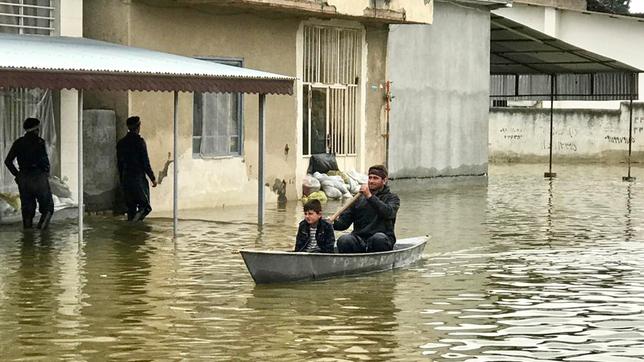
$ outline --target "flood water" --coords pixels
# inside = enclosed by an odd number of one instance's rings
[[[595,165],[554,167],[559,177],[551,182],[542,178],[545,165],[491,166],[488,182],[435,182],[400,192],[402,204],[397,223],[398,238],[428,234],[433,235],[421,261],[408,269],[316,282],[255,286],[237,251],[243,248],[290,249],[302,211],[294,201],[284,209],[268,206],[265,228],[258,232],[253,207],[183,212],[178,239],[171,239],[171,219],[150,219],[143,225],[131,226],[112,217],[92,216],[86,218],[85,242],[78,244],[75,223],[56,223],[48,233],[23,234],[17,226],[0,228],[0,360],[256,360],[519,361],[641,361],[644,351],[644,169],[632,169],[639,182],[629,184],[621,181],[626,168]],[[340,205],[331,203],[326,208],[330,214]]]

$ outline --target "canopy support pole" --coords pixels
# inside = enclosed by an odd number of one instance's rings
[[[84,223],[83,219],[84,215],[84,198],[83,175],[83,116],[83,89],[78,89],[77,103],[78,113],[77,148],[78,176],[78,184],[77,188],[78,196],[78,238],[79,242],[83,242],[83,229]]]
[[[553,143],[553,123],[554,105],[555,79],[555,75],[551,73],[550,78],[550,124],[549,147],[549,171],[544,173],[544,178],[552,178],[556,177],[556,173],[552,173],[552,165]]]
[[[176,237],[177,232],[178,216],[178,160],[177,151],[178,147],[177,143],[178,135],[178,92],[174,90],[173,94],[174,98],[173,103],[173,167],[173,237]]]
[[[631,74],[631,87],[629,97],[629,127],[628,150],[628,172],[627,176],[623,177],[622,176],[622,180],[626,182],[633,182],[636,178],[631,176],[631,165],[632,143],[632,136],[633,114],[633,96],[635,84],[635,74]]]
[[[262,226],[264,223],[264,201],[265,197],[264,192],[264,164],[265,142],[265,114],[266,94],[259,94],[258,136],[258,210],[257,214],[258,220],[258,226]]]

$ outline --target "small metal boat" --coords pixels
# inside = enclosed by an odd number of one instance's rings
[[[421,258],[425,246],[430,237],[424,236],[398,240],[391,251],[372,253],[353,253],[349,254],[331,253],[314,253],[277,251],[243,250],[239,251],[254,281],[258,284],[313,280],[342,276],[389,270],[407,266],[417,261]]]

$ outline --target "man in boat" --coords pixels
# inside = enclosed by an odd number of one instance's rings
[[[394,230],[396,215],[400,205],[400,199],[396,194],[392,193],[387,185],[388,173],[385,165],[375,165],[368,168],[368,185],[362,185],[360,191],[362,195],[345,211],[333,222],[334,230],[346,230],[353,223],[353,231],[349,234],[341,236],[337,242],[338,252],[343,253],[357,253],[391,251],[396,241]]]
[[[300,222],[296,238],[295,252],[312,252],[333,253],[334,249],[335,237],[333,227],[330,223],[322,218],[322,207],[319,200],[314,199],[309,201],[303,205],[304,216],[304,220]]]
[[[45,142],[39,135],[40,121],[35,118],[27,118],[23,124],[25,135],[14,142],[5,160],[5,164],[15,179],[18,186],[20,196],[23,225],[23,229],[32,229],[37,201],[41,216],[37,226],[40,229],[47,229],[54,211],[54,204],[49,182],[50,163],[47,155]],[[16,168],[14,162],[17,157],[18,168]]]
[[[152,210],[150,203],[149,186],[146,176],[151,180],[153,188],[157,186],[156,179],[150,165],[146,144],[144,140],[140,135],[141,122],[139,116],[132,116],[127,119],[126,124],[129,130],[126,136],[117,142],[117,161],[120,183],[123,189],[125,201],[127,206],[127,215],[128,221],[142,221]]]

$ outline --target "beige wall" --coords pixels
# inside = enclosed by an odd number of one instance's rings
[[[87,36],[172,53],[197,57],[221,57],[242,59],[245,67],[293,76],[297,75],[296,41],[301,23],[307,19],[283,16],[261,16],[256,13],[238,13],[226,15],[215,15],[219,10],[195,9],[172,7],[156,7],[145,4],[102,1],[94,1],[86,6]],[[216,159],[193,159],[192,144],[193,94],[179,93],[179,160],[180,208],[196,208],[255,203],[257,198],[257,137],[258,95],[250,94],[243,95],[244,151],[242,156]],[[125,133],[124,120],[128,115],[136,114],[142,117],[142,136],[146,139],[153,169],[157,173],[163,166],[172,148],[172,93],[148,92],[92,92],[86,103],[91,107],[116,109],[119,126],[119,137]],[[271,186],[275,178],[287,180],[287,197],[291,200],[295,199],[303,176],[301,160],[297,160],[301,144],[298,125],[301,121],[297,112],[299,97],[267,95],[265,179]],[[384,152],[379,119],[383,102],[381,90],[367,93],[368,126],[367,151],[370,163],[384,162]],[[376,67],[366,75],[367,83],[377,85],[384,81],[387,29],[384,25],[368,33],[369,67]],[[170,210],[172,206],[172,165],[168,177],[157,189],[151,190],[154,211]],[[276,202],[277,196],[266,188],[267,202]],[[286,144],[290,152],[285,153]],[[301,92],[298,86],[294,92]]]
[[[246,67],[288,75],[295,75],[295,37],[299,22],[295,19],[275,19],[249,15],[213,16],[207,13],[190,9],[158,8],[141,5],[131,5],[130,26],[130,45],[190,56],[240,58]],[[192,133],[193,95],[182,92],[179,107],[179,180],[182,207],[198,208],[255,202],[257,185],[257,136],[258,96],[248,94],[243,96],[244,151],[242,156],[222,159],[193,159],[191,141]],[[287,180],[290,199],[295,197],[295,156],[283,153],[287,143],[292,150],[296,136],[296,110],[295,97],[268,95],[267,100],[266,123],[266,154],[265,171],[266,181],[271,184],[275,178]],[[155,122],[141,132],[147,141],[153,167],[160,170],[173,144],[168,136],[172,134],[172,94],[146,93],[131,93],[130,98],[130,113],[140,115],[143,119]],[[163,183],[157,192],[153,192],[152,201],[158,210],[171,207],[171,194],[163,189],[171,190],[171,183]],[[267,202],[276,201],[276,196],[267,191]]]

